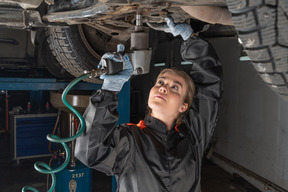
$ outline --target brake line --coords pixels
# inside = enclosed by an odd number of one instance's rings
[[[86,127],[85,121],[81,114],[74,108],[70,105],[66,99],[66,97],[68,93],[71,89],[74,86],[79,82],[84,79],[91,76],[91,75],[92,74],[88,73],[80,76],[72,81],[64,90],[62,94],[62,100],[63,102],[66,106],[68,108],[79,118],[81,127],[75,135],[71,137],[65,138],[60,138],[57,136],[52,134],[48,134],[46,138],[51,142],[57,143],[61,143],[64,148],[66,156],[64,163],[59,167],[54,169],[52,169],[48,164],[39,161],[34,164],[34,168],[39,172],[43,174],[51,174],[52,182],[51,186],[48,192],[53,192],[55,188],[56,184],[56,177],[55,173],[62,171],[68,164],[70,160],[70,152],[69,148],[66,143],[71,141],[75,139],[81,135]],[[26,192],[28,190],[35,192],[40,192],[35,188],[30,186],[26,186],[22,188],[22,192]]]

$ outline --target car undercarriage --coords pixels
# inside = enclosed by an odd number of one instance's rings
[[[30,30],[33,44],[44,45],[37,42],[36,34],[38,29],[44,29],[47,43],[56,59],[54,63],[58,65],[59,71],[63,69],[76,77],[82,74],[84,70],[91,70],[96,64],[104,53],[114,51],[117,44],[122,43],[128,46],[131,33],[135,30],[136,20],[136,15],[141,15],[144,31],[150,31],[150,27],[163,23],[166,16],[172,17],[176,23],[184,22],[189,23],[196,31],[202,34],[212,34],[216,36],[238,36],[244,50],[261,77],[269,87],[285,99],[288,94],[288,82],[287,78],[288,66],[288,56],[287,49],[288,43],[287,30],[288,22],[287,18],[288,4],[286,0],[272,1],[266,1],[258,0],[254,1],[232,0],[195,0],[191,1],[181,0],[168,1],[164,0],[155,1],[145,0],[67,0],[63,1],[57,0],[20,0],[16,1],[10,0],[0,0],[0,26],[6,28]],[[200,22],[201,27],[197,29],[194,24]],[[55,76],[62,76],[63,72]]]

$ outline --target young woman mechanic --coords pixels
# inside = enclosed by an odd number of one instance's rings
[[[181,71],[173,69],[163,71],[158,77],[155,84],[150,91],[148,102],[149,112],[145,119],[137,124],[124,124],[117,126],[118,114],[116,110],[118,100],[115,93],[121,90],[123,83],[131,78],[132,67],[128,57],[110,54],[105,54],[103,57],[124,61],[125,70],[116,75],[100,77],[104,80],[102,89],[93,94],[84,116],[87,126],[84,133],[77,139],[75,154],[78,159],[91,168],[101,171],[109,175],[115,175],[119,192],[197,192],[201,191],[200,183],[201,163],[204,151],[210,139],[216,124],[217,116],[221,94],[221,82],[222,68],[212,47],[206,41],[192,35],[193,29],[188,24],[174,24],[172,19],[166,18],[167,23],[170,29],[166,31],[171,33],[175,36],[180,34],[184,40],[180,50],[184,60],[192,61],[193,64],[189,73],[195,83],[196,91],[190,77]],[[194,90],[196,92],[193,98]]]

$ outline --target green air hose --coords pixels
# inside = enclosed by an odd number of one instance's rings
[[[74,86],[80,81],[90,76],[89,72],[88,74],[84,74],[73,80],[64,90],[62,94],[62,100],[65,105],[79,118],[81,126],[78,132],[78,133],[71,137],[67,138],[59,138],[58,136],[54,135],[51,134],[47,135],[47,139],[52,142],[59,143],[61,143],[65,150],[66,157],[64,163],[59,167],[55,169],[53,169],[48,165],[45,163],[41,162],[37,162],[34,164],[34,168],[39,172],[45,174],[51,174],[52,178],[52,184],[48,192],[53,192],[56,185],[56,178],[55,173],[56,173],[64,169],[68,164],[70,160],[70,151],[67,145],[66,146],[66,142],[70,142],[78,137],[83,133],[86,126],[85,121],[80,113],[69,104],[66,99],[67,94],[73,86]],[[26,186],[22,188],[22,192],[26,192],[28,190],[35,192],[39,192],[38,190],[33,187],[27,186]],[[46,169],[39,168],[42,167]]]

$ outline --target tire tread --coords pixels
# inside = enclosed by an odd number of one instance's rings
[[[74,50],[75,50],[70,43],[66,33],[67,28],[65,27],[51,27],[46,31],[46,35],[48,36],[47,40],[50,48],[51,49],[53,54],[56,58],[58,62],[62,65],[64,69],[74,76],[77,77],[81,75],[82,75],[85,70],[91,70],[82,65],[77,54]],[[102,82],[97,79],[93,78],[85,78],[84,81],[96,83],[99,83]]]
[[[244,49],[251,60],[253,65],[260,75],[263,80],[277,93],[288,100],[288,55],[288,1],[286,0],[246,0],[227,0],[227,4],[229,9],[232,14],[232,18],[239,36],[243,44]]]

